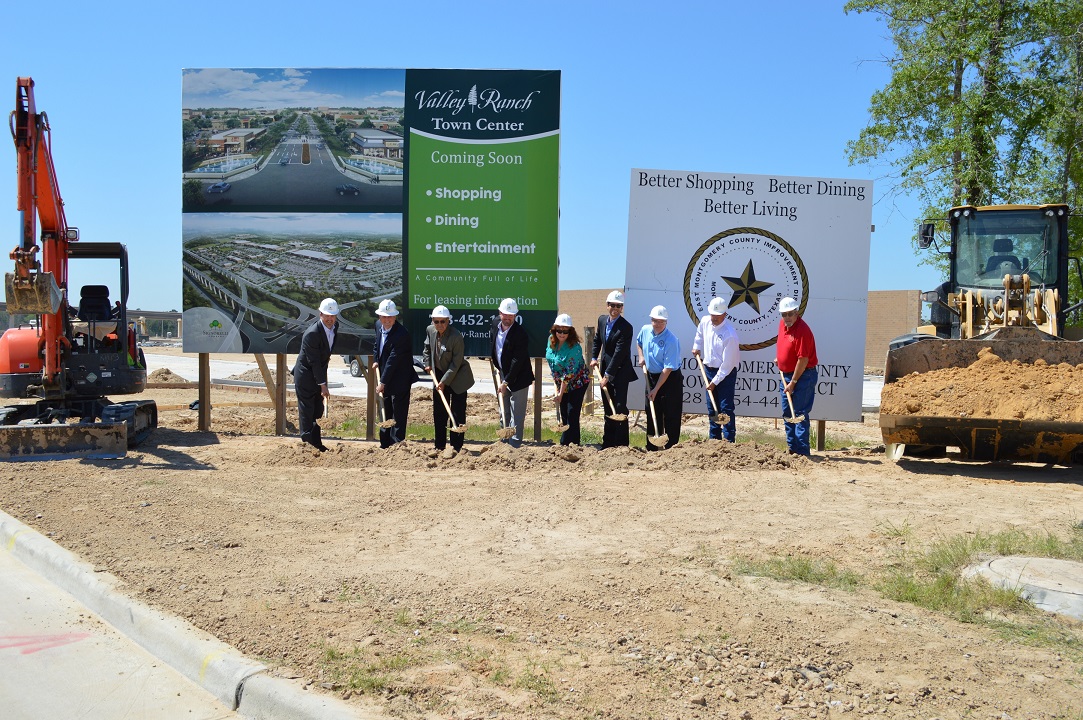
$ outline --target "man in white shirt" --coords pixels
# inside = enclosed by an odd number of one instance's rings
[[[727,318],[728,305],[724,299],[715,296],[708,305],[708,315],[703,317],[697,328],[692,353],[704,366],[708,381],[706,391],[712,394],[718,406],[717,414],[708,396],[707,407],[711,438],[735,442],[735,393],[736,375],[740,362],[740,349],[736,332]],[[725,423],[718,422],[720,414],[729,418]]]

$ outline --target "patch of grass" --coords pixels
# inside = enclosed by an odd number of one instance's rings
[[[993,586],[981,577],[969,579],[961,577],[963,569],[990,557],[1018,555],[1082,561],[1083,557],[1083,533],[1075,532],[1066,539],[1048,532],[1034,533],[1014,529],[991,534],[979,533],[945,538],[916,553],[901,556],[896,565],[874,582],[873,587],[889,598],[946,614],[962,622],[984,625],[1010,641],[1053,648],[1083,657],[1083,639],[1053,617],[1040,612],[1013,589]]]
[[[394,687],[394,678],[393,673],[400,672],[413,664],[413,660],[405,654],[396,654],[372,660],[366,659],[363,651],[356,647],[348,651],[325,645],[318,664],[323,668],[326,675],[335,685],[364,694],[380,694]]]
[[[903,519],[902,526],[895,525],[891,520],[879,522],[876,527],[880,535],[889,539],[910,540],[913,535],[913,530],[909,523],[909,518]]]
[[[745,558],[734,559],[734,571],[740,574],[766,577],[778,580],[787,580],[848,590],[852,590],[862,583],[862,579],[860,575],[852,571],[840,569],[833,561],[802,557],[787,556],[756,560]]]
[[[514,687],[532,692],[545,702],[555,702],[559,697],[559,692],[556,685],[550,676],[547,668],[540,665],[534,661],[529,661],[528,666],[519,674],[514,683]]]

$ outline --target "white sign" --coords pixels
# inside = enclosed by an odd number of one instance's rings
[[[625,316],[637,331],[648,322],[651,307],[661,304],[669,310],[668,328],[679,337],[683,362],[685,413],[706,414],[706,397],[699,369],[691,353],[697,325],[713,296],[723,297],[729,304],[728,316],[741,342],[741,362],[737,377],[737,416],[781,417],[775,345],[781,318],[777,306],[783,297],[795,297],[816,339],[819,375],[812,419],[859,421],[862,394],[873,183],[865,180],[634,169],[631,174]],[[629,408],[644,409],[643,377],[629,390]]]

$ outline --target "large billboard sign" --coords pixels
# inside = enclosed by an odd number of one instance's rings
[[[473,354],[487,353],[488,322],[502,297],[516,297],[538,351],[556,307],[557,177],[559,138],[559,72],[362,69],[232,69],[186,69],[183,74],[182,122],[184,127],[182,189],[184,348],[186,352],[296,353],[302,331],[315,320],[320,299],[334,296],[342,308],[339,351],[369,352],[378,303],[394,299],[419,348],[433,305],[450,306]]]
[[[406,118],[408,127],[407,260],[406,283],[410,325],[423,327],[434,305],[446,305],[465,339],[467,355],[484,355],[489,353],[489,321],[503,297],[514,297],[530,339],[531,356],[544,356],[547,335],[557,308],[557,257],[560,72],[457,70],[409,70],[406,79]]]
[[[663,304],[669,312],[668,328],[678,336],[682,350],[685,413],[706,413],[705,387],[691,352],[697,326],[713,296],[723,297],[729,304],[728,315],[742,347],[736,394],[737,415],[775,417],[781,415],[775,347],[780,319],[778,304],[783,297],[794,297],[815,336],[819,361],[819,379],[812,418],[858,421],[861,411],[871,224],[872,183],[864,180],[636,169],[631,174],[625,317],[637,328],[648,324],[650,308]],[[643,409],[643,379],[629,392],[629,407]]]

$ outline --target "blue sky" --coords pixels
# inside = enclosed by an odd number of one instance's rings
[[[630,168],[876,179],[885,169],[848,166],[844,149],[867,122],[869,98],[889,77],[880,59],[892,51],[883,24],[868,15],[844,15],[841,2],[782,0],[770,3],[701,2],[631,3],[475,1],[467,4],[422,2],[372,7],[372,14],[348,5],[269,2],[249,5],[113,2],[87,3],[62,0],[49,4],[48,23],[13,24],[0,52],[12,110],[16,76],[33,76],[38,108],[48,114],[53,130],[53,152],[68,221],[87,239],[127,242],[132,266],[132,308],[181,309],[180,119],[183,68],[296,68],[317,67],[561,69],[562,75],[561,223],[561,289],[616,287],[624,285]],[[886,182],[876,182],[869,289],[931,289],[939,280],[934,270],[918,266],[910,245],[919,207],[907,199],[890,199]],[[7,144],[8,172],[0,174],[0,196],[8,198],[9,220],[0,224],[0,240],[14,248],[18,229],[13,145]],[[244,95],[243,77],[223,73],[198,78],[205,88]],[[333,87],[298,87],[299,78],[284,72],[278,80],[284,95],[335,93]]]

